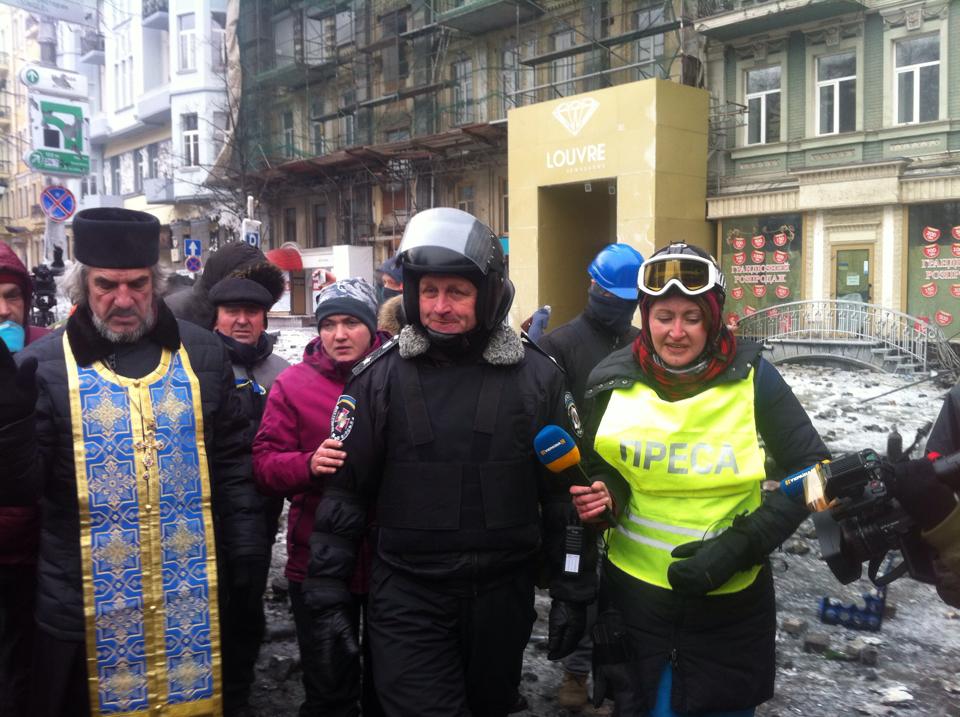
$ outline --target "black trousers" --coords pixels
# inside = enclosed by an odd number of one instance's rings
[[[68,641],[58,639],[38,628],[35,633],[30,692],[30,710],[24,713],[36,717],[90,717],[85,644],[81,641]]]
[[[535,619],[533,573],[528,567],[485,582],[469,584],[424,580],[398,572],[377,559],[374,564],[370,596],[369,625],[375,682],[384,712],[389,717],[504,717],[517,700],[524,651]]]
[[[356,633],[360,638],[362,661],[362,672],[350,679],[333,682],[327,677],[327,669],[318,662],[311,643],[311,612],[304,602],[302,583],[289,581],[289,592],[300,652],[305,699],[299,710],[299,717],[353,717],[358,714],[358,704],[363,717],[381,717],[383,713],[374,686],[371,664],[369,640],[366,629],[361,630],[361,625],[366,628],[366,599],[357,595],[352,607],[352,616]]]
[[[27,705],[31,667],[31,658],[35,627],[33,612],[36,584],[35,565],[2,565],[0,569],[0,717],[13,717],[28,714]]]
[[[228,717],[247,705],[254,678],[254,670],[265,632],[266,622],[262,596],[262,592],[256,591],[260,594],[246,593],[226,596],[220,600],[221,645],[224,715]]]

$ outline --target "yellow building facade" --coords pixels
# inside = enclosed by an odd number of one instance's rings
[[[645,80],[511,110],[508,116],[509,231],[510,275],[518,290],[512,317],[521,320],[545,303],[553,307],[551,325],[564,323],[582,310],[589,279],[585,271],[592,257],[606,244],[618,241],[632,245],[645,256],[671,241],[684,240],[714,251],[713,229],[705,218],[708,115],[709,96],[706,91],[663,80]]]

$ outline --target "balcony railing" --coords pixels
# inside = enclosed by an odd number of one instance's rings
[[[92,52],[104,52],[105,48],[105,40],[103,34],[94,32],[85,32],[81,37],[81,53],[85,54]]]

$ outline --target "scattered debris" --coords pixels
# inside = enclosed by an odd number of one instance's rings
[[[781,627],[786,634],[797,636],[806,631],[808,627],[808,622],[799,618],[788,617],[782,620]]]
[[[804,639],[804,652],[813,653],[824,653],[830,646],[830,637],[827,633],[819,632],[811,632],[806,635]]]

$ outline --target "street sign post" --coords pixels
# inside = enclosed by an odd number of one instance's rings
[[[42,210],[47,217],[55,222],[64,222],[72,216],[76,209],[76,199],[72,192],[63,186],[56,185],[45,187],[40,196],[40,202]]]
[[[241,234],[245,242],[254,247],[260,248],[261,242],[261,237],[260,232],[261,222],[256,220],[244,219],[241,226]]]

